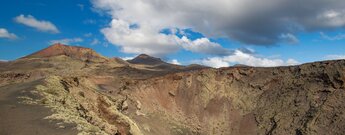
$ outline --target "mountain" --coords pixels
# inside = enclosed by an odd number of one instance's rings
[[[156,58],[148,55],[146,54],[141,54],[139,55],[133,59],[132,60],[128,60],[129,63],[136,64],[152,65],[155,65],[167,63],[163,61],[159,58]]]
[[[106,58],[89,49],[80,47],[61,45],[54,45],[26,57],[8,62],[4,66],[0,66],[0,134],[34,134],[38,135],[55,134],[67,135],[76,134],[83,134],[160,135],[173,135],[196,134],[204,135],[215,134],[248,135],[263,134],[267,135],[294,134],[298,135],[321,134],[343,134],[345,130],[344,114],[345,108],[345,60],[315,62],[294,66],[264,68],[260,67],[240,66],[215,69],[193,64],[188,66],[180,66],[167,63],[158,58],[145,55],[141,55],[127,62],[118,58]],[[89,59],[106,59],[102,62],[89,62]]]
[[[196,69],[197,69],[210,68],[208,67],[203,65],[195,64],[191,64],[187,66],[187,68]]]
[[[147,68],[148,69],[162,71],[172,72],[187,71],[195,70],[199,69],[206,68],[206,67],[194,64],[193,65],[185,66],[168,63],[164,61],[159,58],[153,57],[146,54],[141,54],[131,60],[126,60],[130,63],[134,65],[143,66]]]
[[[231,67],[250,67],[248,65],[240,64],[236,64]]]
[[[49,47],[34,53],[24,57],[25,58],[44,58],[58,56],[64,55],[75,59],[86,60],[95,60],[106,59],[106,58],[97,53],[93,50],[89,48],[80,47],[76,46],[70,46],[59,43],[57,43],[50,46]]]

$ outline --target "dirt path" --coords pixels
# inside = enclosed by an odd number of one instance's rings
[[[23,96],[27,96],[30,90],[32,90],[35,85],[39,84],[40,81],[31,82],[11,85],[3,86],[0,87],[0,135],[73,135],[77,134],[77,130],[76,130],[74,125],[68,124],[62,124],[63,128],[56,124],[59,121],[54,121],[44,120],[43,118],[51,114],[50,109],[37,105],[29,105],[18,103],[22,100],[16,97]]]

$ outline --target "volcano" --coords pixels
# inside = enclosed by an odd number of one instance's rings
[[[49,57],[60,56],[62,55],[77,59],[84,60],[89,60],[104,59],[106,58],[97,53],[93,50],[89,48],[80,47],[76,46],[70,46],[59,43],[57,43],[50,46],[49,47],[34,53],[24,57],[25,58],[45,58]]]
[[[139,55],[133,59],[132,60],[128,60],[129,63],[138,64],[153,65],[163,64],[167,63],[163,61],[159,58],[157,58],[150,56],[146,54],[141,54]]]
[[[143,54],[131,60],[127,61],[117,58],[107,58],[88,48],[79,47],[60,44],[55,44],[47,48],[22,58],[0,64],[0,134],[34,134],[38,135],[55,134],[63,135],[80,134],[131,135],[214,135],[249,135],[260,134],[271,135],[275,134],[279,135],[294,134],[298,135],[321,134],[343,134],[345,130],[344,114],[345,108],[345,60],[326,61],[310,63],[294,66],[261,68],[242,65],[217,69],[192,64],[188,66],[170,64],[158,58]]]

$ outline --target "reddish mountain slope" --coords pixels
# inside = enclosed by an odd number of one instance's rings
[[[74,58],[87,59],[85,60],[103,58],[90,49],[78,47],[73,47],[57,44],[19,60],[11,61],[0,67],[0,134],[34,134],[38,135],[55,134],[84,134],[159,135],[214,135],[285,135],[344,134],[345,121],[345,60],[327,61],[311,63],[295,66],[263,68],[238,65],[231,67],[218,69],[203,67],[199,65],[182,66],[166,63],[159,59],[146,55],[140,55],[130,62],[142,64],[131,64],[116,58],[111,58],[104,62],[92,62],[82,61]]]
[[[57,43],[58,44],[54,44],[49,47],[34,53],[23,58],[41,58],[58,56],[63,55],[73,58],[78,59],[85,60],[102,59],[106,59],[106,58],[97,53],[93,50],[89,48],[80,47],[74,46],[68,46],[63,44]]]

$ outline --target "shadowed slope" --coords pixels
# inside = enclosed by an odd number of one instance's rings
[[[139,55],[133,59],[132,60],[128,60],[129,63],[136,64],[154,65],[166,63],[167,65],[167,63],[163,61],[159,58],[156,58],[145,54],[141,54]]]

